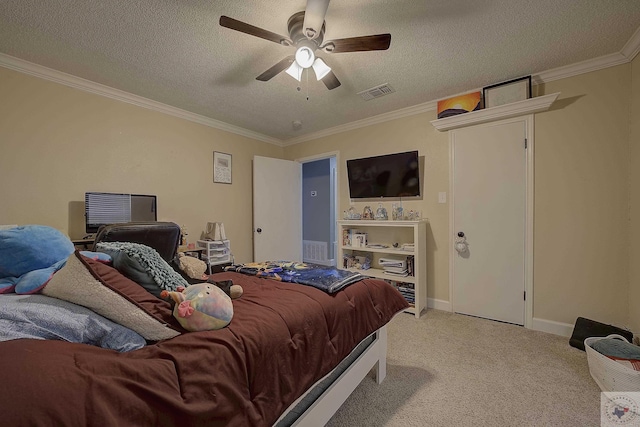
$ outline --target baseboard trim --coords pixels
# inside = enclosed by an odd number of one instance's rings
[[[451,304],[449,301],[439,300],[438,299],[428,298],[427,301],[427,308],[428,308],[451,312],[452,311]]]
[[[569,337],[573,334],[574,325],[545,319],[533,318],[532,325],[531,329],[544,332],[550,333],[561,336]]]

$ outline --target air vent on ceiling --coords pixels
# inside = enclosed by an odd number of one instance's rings
[[[388,84],[387,83],[362,91],[358,93],[364,100],[369,100],[387,95],[396,91]]]

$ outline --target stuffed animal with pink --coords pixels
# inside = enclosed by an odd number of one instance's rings
[[[216,330],[226,327],[230,322],[233,316],[233,306],[231,298],[222,290],[217,286],[211,283],[201,283],[192,285],[186,288],[178,287],[178,291],[170,291],[163,290],[161,294],[162,298],[170,297],[175,303],[173,314],[183,328],[189,331],[195,331]]]

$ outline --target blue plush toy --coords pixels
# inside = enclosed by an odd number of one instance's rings
[[[29,294],[37,292],[47,283],[54,273],[65,265],[67,259],[74,251],[74,246],[68,237],[59,231],[51,227],[39,225],[26,225],[0,230],[0,293],[14,292],[20,294]]]

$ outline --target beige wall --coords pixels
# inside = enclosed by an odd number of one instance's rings
[[[636,334],[640,334],[640,55],[638,55],[632,63],[632,90],[630,145],[630,218],[631,222],[629,249],[630,278],[629,283],[629,322],[632,329]]]
[[[83,197],[86,190],[158,194],[159,218],[186,225],[192,239],[202,231],[207,221],[223,221],[238,262],[252,259],[251,158],[256,155],[297,159],[330,152],[339,152],[340,211],[350,208],[346,179],[346,159],[417,149],[424,161],[423,199],[403,203],[404,208],[419,210],[431,222],[428,238],[428,298],[448,302],[448,204],[437,204],[438,192],[449,190],[448,133],[436,131],[429,122],[435,118],[435,111],[377,124],[285,148],[268,144],[0,68],[0,206],[0,223],[35,223],[51,225],[76,238],[83,236]],[[579,315],[640,330],[640,317],[636,303],[640,297],[638,253],[634,243],[640,241],[640,232],[637,219],[640,202],[640,64],[637,59],[632,63],[556,81],[536,88],[537,94],[562,92],[551,111],[535,115],[535,226],[534,318],[572,324]],[[233,154],[233,185],[212,183],[212,154],[213,150]],[[355,203],[355,208],[360,212],[366,203]],[[629,226],[629,203],[633,222]]]
[[[535,119],[534,318],[572,324],[579,315],[624,326],[629,322],[626,299],[629,284],[628,226],[628,148],[631,66],[627,64],[552,82],[537,88],[538,95],[561,92],[559,99],[549,112],[537,114]],[[447,133],[436,132],[429,121],[435,118],[435,112],[395,120],[285,148],[285,155],[290,159],[302,158],[320,153],[339,151],[340,211],[349,208],[348,191],[346,185],[346,159],[418,148],[426,163],[426,175],[423,201],[405,204],[410,208],[419,209],[430,219],[428,297],[449,301],[448,264],[448,205],[437,204],[437,192],[448,191],[449,158]],[[356,203],[356,209],[361,212],[364,203]]]
[[[625,300],[628,294],[629,267],[628,256],[629,231],[628,218],[628,151],[631,67],[626,64],[549,83],[538,89],[547,93],[561,92],[560,98],[550,111],[536,115],[535,130],[535,146],[534,317],[573,324],[576,317],[581,316],[622,326],[628,323],[628,312]]]
[[[429,219],[430,225],[427,240],[428,298],[449,301],[448,268],[448,204],[438,204],[438,192],[448,192],[448,135],[435,130],[429,121],[437,118],[433,111],[345,132],[308,142],[286,147],[285,154],[288,159],[299,159],[323,153],[339,152],[338,162],[339,180],[339,212],[350,209],[350,202],[347,183],[346,160],[356,158],[413,150],[418,149],[420,158],[424,158],[424,175],[421,201],[402,201],[403,207],[406,211],[411,209],[421,211],[422,216]],[[353,207],[361,213],[365,205],[371,205],[374,212],[378,202],[356,202]],[[391,202],[383,202],[386,209],[391,212]]]
[[[184,120],[19,73],[0,67],[0,224],[45,224],[59,229],[74,239],[84,235],[84,191],[96,191],[153,194],[158,196],[158,218],[186,226],[191,240],[197,239],[208,221],[223,221],[237,262],[252,260],[252,183],[251,164],[253,155],[282,157],[283,148]],[[233,155],[233,185],[212,183],[213,150]]]

